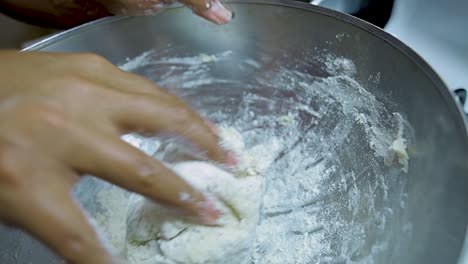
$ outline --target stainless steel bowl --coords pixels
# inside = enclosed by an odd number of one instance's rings
[[[76,52],[95,52],[120,65],[150,50],[146,57],[150,62],[130,69],[152,79],[179,94],[202,113],[215,121],[237,126],[254,141],[261,140],[262,136],[273,135],[283,138],[286,147],[268,173],[267,197],[273,197],[269,191],[283,185],[287,191],[280,195],[285,202],[309,196],[309,204],[303,204],[298,215],[291,213],[278,201],[265,199],[259,231],[268,234],[266,223],[273,223],[278,215],[298,226],[313,218],[319,227],[311,231],[282,228],[290,234],[276,234],[283,238],[269,244],[258,240],[256,263],[454,263],[461,257],[468,219],[468,130],[463,114],[448,90],[431,68],[415,53],[396,39],[377,28],[350,16],[306,4],[280,1],[238,1],[227,4],[236,12],[236,18],[227,26],[215,26],[192,15],[185,8],[173,8],[153,17],[110,18],[91,23],[52,37],[30,47],[25,50]],[[60,261],[43,246],[20,231],[1,226],[0,263],[55,263]],[[386,166],[382,154],[391,142],[396,125],[392,120],[392,112],[399,112],[405,119],[405,130],[410,158],[408,173],[404,173],[398,165]],[[87,209],[93,213],[93,198],[98,190],[96,181],[88,178],[77,188],[77,194]],[[193,58],[203,53],[209,55],[207,61],[214,60],[213,64],[186,64],[167,59],[175,57]],[[302,176],[328,175],[317,182],[320,193],[305,188]],[[275,119],[290,114],[295,115],[294,127],[284,128]],[[301,258],[296,255],[312,247],[311,238],[322,246],[321,250],[311,251]],[[274,262],[277,250],[285,250],[289,258]],[[288,240],[291,234],[298,235],[294,240]],[[212,60],[210,54],[219,54]],[[380,138],[378,131],[385,133]]]

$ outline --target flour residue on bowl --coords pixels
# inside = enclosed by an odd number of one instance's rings
[[[182,97],[208,119],[222,126],[233,127],[242,133],[247,148],[277,139],[283,148],[265,174],[266,180],[260,220],[256,232],[256,242],[251,262],[260,264],[307,263],[379,263],[391,250],[392,230],[398,230],[398,219],[404,206],[406,181],[403,176],[401,162],[386,162],[397,137],[404,139],[404,144],[412,144],[407,122],[395,122],[395,115],[403,117],[371,93],[355,80],[355,75],[359,71],[351,60],[315,51],[306,51],[299,61],[293,60],[279,50],[258,51],[250,56],[241,55],[232,50],[211,54],[195,54],[185,51],[187,56],[179,56],[180,48],[170,47],[163,50],[150,51],[121,65],[122,69],[143,75]],[[121,213],[113,209],[99,212],[100,224],[106,226],[106,232],[113,233],[112,226],[119,227],[114,221],[125,221],[119,218]],[[132,135],[124,138],[149,153],[160,146],[157,140]],[[100,195],[98,201],[102,208],[107,208],[112,195]],[[380,74],[375,72],[369,85],[375,85]]]

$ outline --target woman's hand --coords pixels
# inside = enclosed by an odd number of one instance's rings
[[[146,15],[161,11],[168,6],[178,1],[192,9],[194,13],[208,20],[218,24],[224,24],[229,22],[232,17],[232,12],[227,9],[217,0],[0,0],[0,11],[14,18],[33,24],[46,27],[66,29],[72,27],[107,16],[116,15]]]
[[[120,139],[120,134],[134,131],[151,134],[169,133],[183,136],[208,155],[214,161],[228,164],[234,162],[218,145],[218,138],[206,122],[179,99],[156,86],[150,81],[136,75],[122,71],[101,57],[91,54],[20,53],[15,51],[0,51],[0,220],[27,230],[72,263],[92,264],[119,263],[118,259],[108,253],[100,243],[96,234],[70,192],[82,174],[91,174],[134,192],[142,194],[159,202],[176,207],[195,217],[204,224],[214,224],[220,215],[208,199],[160,163]],[[192,199],[179,199],[187,194]]]
[[[224,24],[230,21],[232,17],[232,12],[227,9],[217,0],[144,0],[114,0],[110,1],[104,0],[99,0],[103,5],[107,7],[109,11],[115,14],[134,15],[145,15],[154,13],[160,11],[165,7],[178,1],[192,9],[194,13],[203,17],[208,20],[218,24]]]

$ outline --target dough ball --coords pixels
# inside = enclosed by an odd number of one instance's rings
[[[255,229],[258,221],[260,202],[260,195],[262,188],[262,177],[247,177],[239,179],[211,164],[197,161],[198,162],[185,162],[177,164],[172,168],[175,172],[201,191],[208,192],[224,201],[217,204],[219,209],[225,213],[220,220],[221,226],[212,227],[197,225],[176,216],[163,207],[139,195],[133,194],[130,200],[127,218],[126,243],[126,252],[129,263],[150,264],[174,263],[195,264],[240,264],[248,262],[255,239]],[[191,199],[185,194],[180,194],[181,199]]]

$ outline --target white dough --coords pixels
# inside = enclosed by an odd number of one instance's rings
[[[276,138],[272,138],[268,143],[256,145],[249,149],[246,149],[243,137],[236,129],[229,127],[219,127],[219,133],[221,140],[221,146],[227,150],[231,151],[235,154],[239,164],[237,166],[234,172],[235,176],[259,176],[263,174],[270,165],[281,150],[281,145]]]
[[[409,165],[409,156],[407,151],[407,147],[406,140],[403,136],[404,124],[403,125],[404,120],[402,116],[398,113],[394,113],[394,117],[396,120],[398,128],[397,137],[392,143],[389,147],[387,155],[384,160],[385,164],[388,166],[392,165],[394,161],[398,161],[398,162],[402,167],[403,172],[407,173]]]
[[[179,163],[172,167],[175,172],[197,188],[210,193],[222,199],[226,205],[219,203],[218,207],[225,213],[220,222],[222,226],[211,227],[198,225],[182,220],[161,206],[152,202],[137,194],[131,194],[127,218],[126,252],[129,263],[148,264],[170,264],[174,263],[195,264],[240,264],[248,262],[251,251],[255,238],[255,230],[258,219],[263,177],[249,177],[237,178],[209,163],[196,161]],[[181,198],[188,199],[185,193]]]
[[[220,127],[219,130],[219,135],[221,139],[221,146],[226,149],[232,151],[233,151],[236,156],[241,156],[245,150],[245,146],[244,141],[242,136],[236,129],[229,127]]]
[[[408,164],[409,156],[406,150],[407,146],[406,145],[406,140],[400,137],[395,140],[389,148],[389,155],[392,156],[390,155],[396,156],[400,165],[402,166],[402,170],[406,173],[408,172]]]

